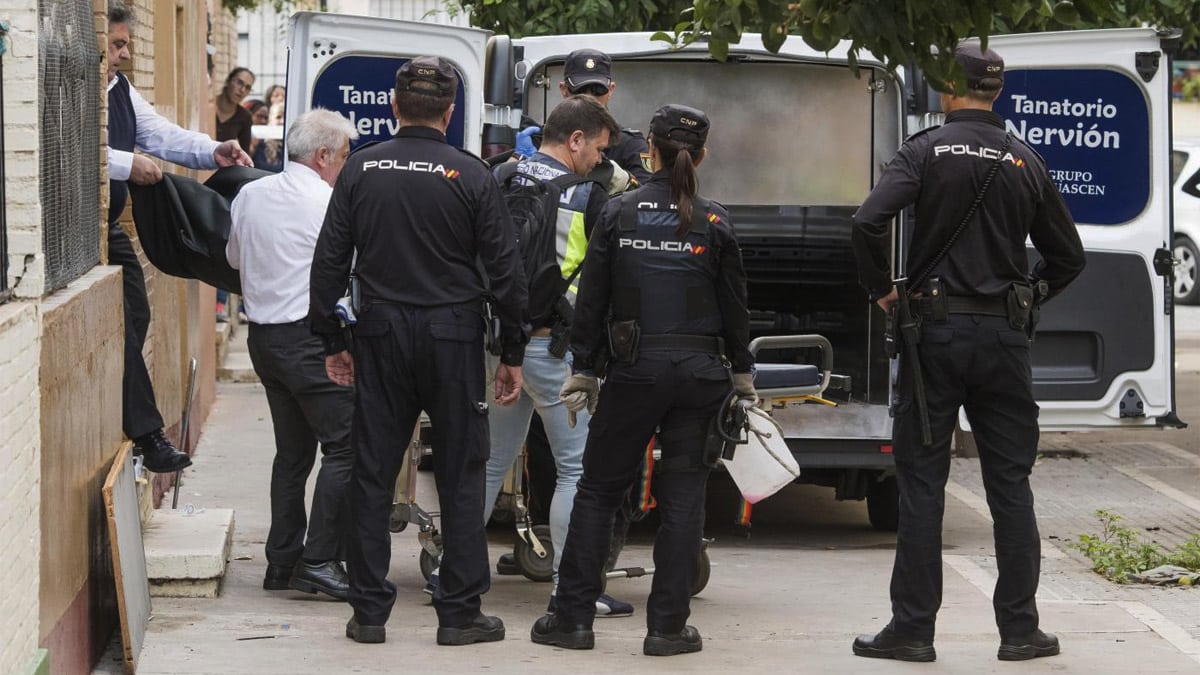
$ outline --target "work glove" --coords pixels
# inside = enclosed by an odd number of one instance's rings
[[[560,399],[568,409],[568,425],[572,428],[576,427],[577,413],[586,407],[590,415],[595,412],[598,400],[599,385],[598,380],[594,375],[586,372],[572,374],[564,383],[560,391]]]
[[[516,139],[514,151],[524,157],[528,157],[535,153],[537,149],[533,143],[532,136],[541,132],[541,127],[535,126],[531,126],[519,131],[516,135]]]
[[[757,393],[754,387],[754,375],[751,371],[746,373],[734,373],[733,377],[734,391],[738,399],[738,402],[744,405],[751,406],[755,405],[759,400]]]

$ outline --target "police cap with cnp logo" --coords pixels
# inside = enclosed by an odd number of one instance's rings
[[[600,51],[591,49],[581,49],[572,52],[568,55],[564,64],[563,77],[569,91],[573,93],[581,87],[588,84],[600,84],[607,88],[611,86],[611,58],[606,54]]]
[[[997,91],[1003,86],[1004,78],[1004,62],[1000,55],[990,49],[982,51],[977,43],[962,43],[956,48],[955,55],[956,60],[966,75],[966,85],[968,89],[987,91]]]
[[[457,90],[458,79],[453,67],[445,60],[440,57],[430,56],[422,56],[411,59],[399,68],[396,75],[396,91],[410,91],[439,96],[452,95]]]
[[[703,111],[688,106],[677,104],[669,104],[657,109],[650,123],[650,131],[651,135],[690,145],[701,145],[705,143],[709,128],[709,120]]]

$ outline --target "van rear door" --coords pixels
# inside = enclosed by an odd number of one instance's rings
[[[291,18],[289,26],[286,123],[314,107],[323,107],[344,114],[361,134],[355,145],[390,139],[398,127],[392,111],[391,100],[397,68],[412,58],[423,55],[441,56],[453,64],[460,78],[458,97],[447,135],[449,143],[479,153],[484,122],[485,54],[490,33],[484,30],[428,23],[300,11]]]
[[[1163,38],[1151,28],[993,36],[988,43],[1006,62],[1005,86],[995,107],[1009,129],[1041,154],[1075,218],[1087,254],[1087,267],[1076,282],[1045,306],[1033,350],[1034,387],[1043,430],[1059,430],[1121,426],[1175,426],[1173,309],[1167,252],[1172,230],[1170,188],[1171,144],[1169,111],[1171,70]]]

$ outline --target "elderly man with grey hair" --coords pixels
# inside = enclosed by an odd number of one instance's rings
[[[309,593],[321,592],[344,601],[348,592],[348,579],[341,562],[347,509],[347,488],[353,462],[350,440],[355,389],[336,385],[326,376],[323,344],[308,328],[310,266],[332,189],[350,151],[350,141],[359,136],[350,121],[333,111],[317,109],[300,116],[291,126],[284,141],[289,162],[284,172],[245,184],[231,205],[232,224],[227,249],[228,262],[239,271],[249,322],[248,345],[254,368],[266,390],[277,445],[270,486],[271,524],[265,547],[268,565],[263,587],[269,590],[293,589]],[[315,461],[318,442],[323,456],[315,487],[310,518],[306,522],[305,485]]]

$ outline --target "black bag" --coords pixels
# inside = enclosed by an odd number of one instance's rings
[[[243,167],[228,167],[218,171],[203,185],[187,177],[166,173],[160,182],[150,186],[129,185],[135,225],[141,245],[152,265],[168,275],[199,280],[218,288],[241,294],[239,273],[228,264],[225,252],[231,226],[230,203],[242,186],[251,181],[271,174],[267,172]]]
[[[579,269],[575,270],[569,279],[564,279],[557,255],[558,226],[557,222],[560,199],[564,190],[590,180],[569,172],[548,181],[521,171],[521,162],[508,162],[497,168],[496,177],[500,184],[502,194],[516,228],[518,247],[528,285],[530,319],[534,326],[551,325],[557,302],[564,295]]]

